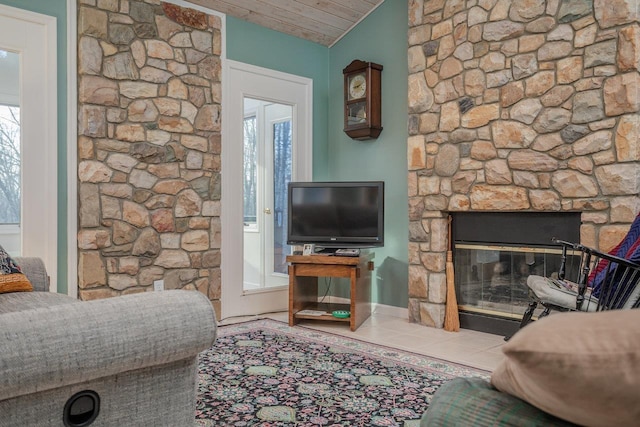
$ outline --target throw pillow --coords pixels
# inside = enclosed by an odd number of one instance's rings
[[[27,291],[32,291],[33,289],[31,284],[20,268],[7,252],[0,245],[0,293]]]
[[[497,389],[517,397],[546,412],[574,423],[586,426],[628,426],[637,425],[640,415],[639,393],[640,387],[640,327],[640,310],[615,310],[593,313],[563,313],[550,315],[520,330],[502,347],[505,357],[491,376],[491,382]]]

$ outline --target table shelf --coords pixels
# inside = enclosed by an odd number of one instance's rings
[[[303,307],[300,311],[305,310],[315,310],[324,311],[329,314],[318,316],[301,314],[300,312],[295,312],[294,315],[296,319],[322,320],[325,321],[350,322],[350,318],[340,318],[334,317],[331,313],[337,310],[350,311],[350,304],[328,303],[309,303],[308,305]]]

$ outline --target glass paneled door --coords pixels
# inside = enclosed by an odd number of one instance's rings
[[[291,250],[286,243],[287,205],[287,186],[292,176],[292,106],[245,97],[244,102],[244,140],[243,185],[244,265],[243,286],[244,292],[259,291],[275,287],[286,286],[288,282],[286,256]]]
[[[287,310],[289,296],[286,257],[290,250],[286,245],[287,204],[286,191],[288,181],[310,181],[312,177],[312,104],[313,83],[310,79],[231,60],[225,60],[226,84],[224,110],[222,165],[222,191],[224,202],[221,207],[222,256],[221,261],[221,316],[224,318]]]

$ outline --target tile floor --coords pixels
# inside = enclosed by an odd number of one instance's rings
[[[503,357],[501,347],[504,343],[503,336],[462,329],[458,332],[448,332],[441,329],[432,328],[410,323],[406,319],[374,311],[371,317],[360,326],[354,333],[344,323],[304,321],[304,326],[350,337],[377,344],[384,345],[471,366],[490,371],[496,367]],[[270,318],[288,323],[288,312],[279,312],[260,316],[225,319],[220,325],[230,324],[255,318]]]

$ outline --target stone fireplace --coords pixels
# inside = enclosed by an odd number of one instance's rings
[[[446,298],[445,258],[448,245],[447,218],[450,213],[565,213],[579,216],[577,237],[581,243],[608,251],[623,237],[640,208],[640,93],[640,19],[635,0],[409,0],[409,97],[408,181],[409,185],[409,321],[442,328]],[[489,259],[497,255],[491,248],[463,255]],[[535,262],[535,258],[508,255],[517,264]]]

